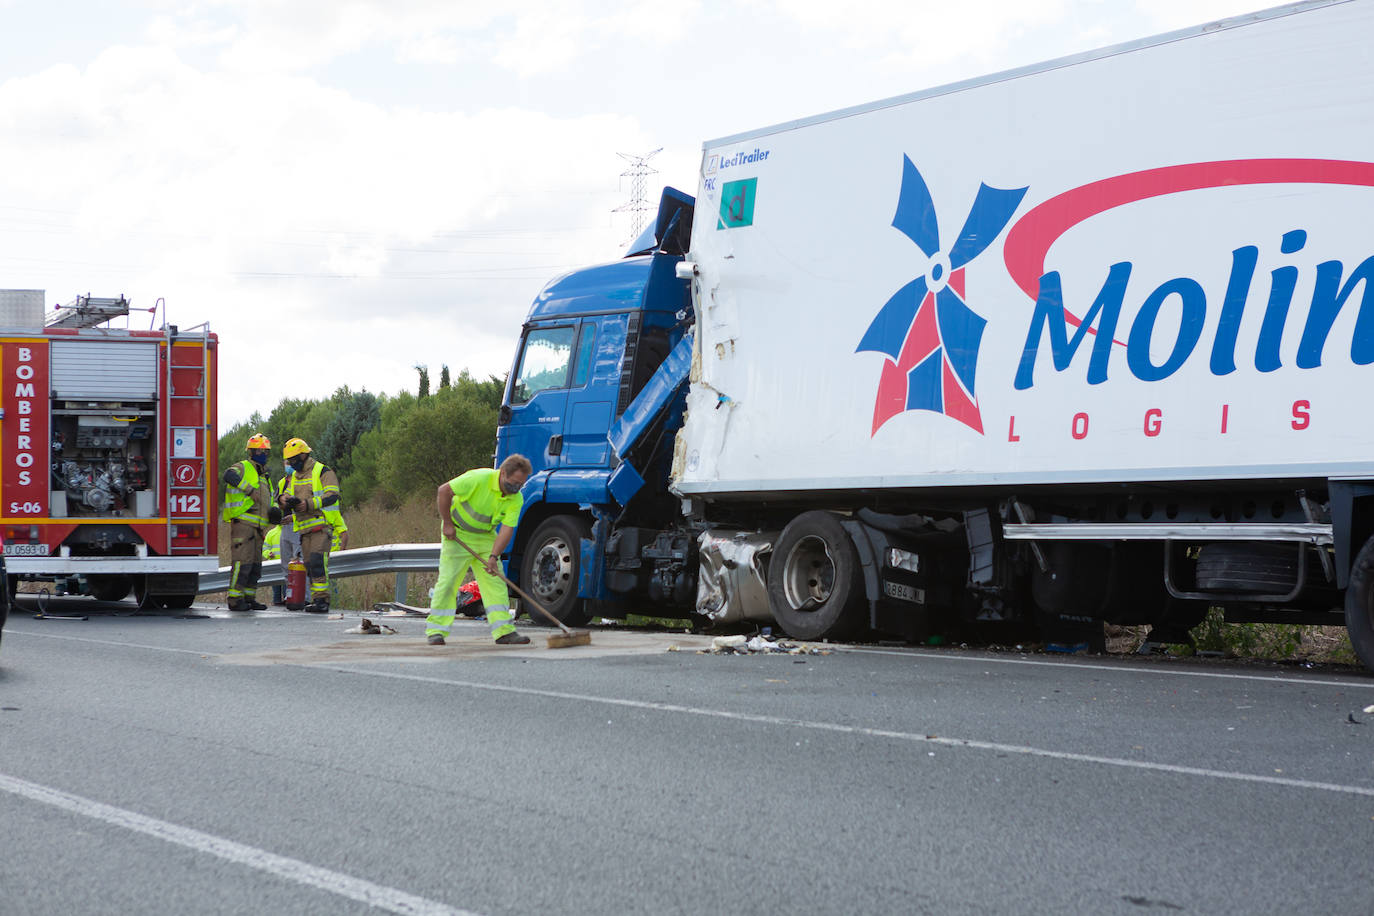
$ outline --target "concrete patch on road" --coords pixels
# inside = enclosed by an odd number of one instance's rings
[[[710,648],[711,637],[688,634],[592,630],[591,645],[547,649],[548,632],[528,631],[532,641],[528,646],[516,647],[497,645],[487,635],[451,636],[445,646],[429,646],[423,637],[381,635],[363,636],[329,644],[300,646],[217,656],[216,662],[240,665],[324,665],[378,661],[432,662],[507,657],[573,660],[613,656],[666,653],[673,646],[684,652]]]

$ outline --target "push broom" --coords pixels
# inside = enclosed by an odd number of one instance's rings
[[[498,569],[497,574],[515,594],[528,603],[551,622],[561,629],[562,633],[550,635],[547,641],[547,648],[554,649],[590,644],[591,635],[589,630],[576,630],[569,628],[519,587]],[[486,564],[484,559],[462,540],[454,537],[457,542],[480,563]]]

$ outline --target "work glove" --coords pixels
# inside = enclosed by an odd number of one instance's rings
[[[270,524],[275,525],[280,524],[282,517],[282,512],[280,508],[273,506],[274,507],[269,507],[267,517]]]

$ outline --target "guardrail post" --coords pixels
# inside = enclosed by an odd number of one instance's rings
[[[405,571],[398,571],[396,575],[394,595],[394,600],[398,603],[406,603],[406,599],[408,594],[408,573]]]

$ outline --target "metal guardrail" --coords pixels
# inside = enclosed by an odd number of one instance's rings
[[[437,571],[439,567],[440,544],[393,544],[339,551],[328,556],[328,571],[331,578],[395,572],[396,576],[395,600],[404,603],[407,595],[408,571]],[[229,587],[231,567],[221,567],[217,572],[200,574],[198,584],[198,594],[227,591]],[[280,560],[264,562],[258,586],[284,585],[285,574]]]

